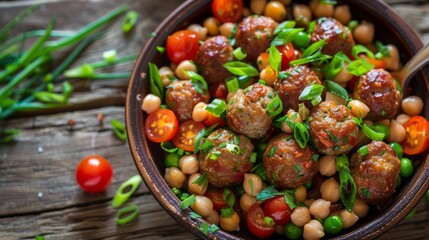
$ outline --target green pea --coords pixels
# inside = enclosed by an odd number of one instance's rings
[[[410,159],[406,158],[402,158],[400,162],[401,166],[400,172],[400,176],[405,177],[405,178],[409,177],[413,174],[414,170],[413,164],[412,163]]]
[[[425,199],[428,204],[429,202],[429,189],[428,189],[425,195]]]
[[[304,32],[299,32],[293,39],[292,41],[293,45],[301,49],[303,49],[307,48],[310,44],[310,37],[308,33]]]
[[[292,223],[289,223],[285,225],[285,235],[287,239],[291,239],[293,240],[302,238],[303,230],[303,228],[297,226]]]
[[[180,156],[176,153],[170,153],[165,157],[165,161],[164,162],[166,167],[178,167],[179,165]]]
[[[340,216],[333,215],[326,218],[323,223],[324,231],[326,233],[330,235],[335,235],[341,232],[342,231],[344,226],[343,221]]]
[[[390,145],[395,152],[398,158],[401,159],[403,156],[403,151],[402,147],[399,143],[395,142],[391,142],[393,143],[390,143]]]
[[[372,128],[376,131],[380,133],[383,133],[385,135],[384,139],[388,139],[387,138],[389,134],[389,127],[383,124],[375,124]]]
[[[312,189],[313,185],[311,180],[308,181],[304,183],[304,187],[308,190]]]

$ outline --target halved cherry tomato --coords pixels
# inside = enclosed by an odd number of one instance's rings
[[[170,141],[176,134],[178,130],[179,125],[178,120],[173,111],[166,109],[162,108],[153,112],[148,115],[145,121],[145,134],[151,141],[160,143],[161,142]]]
[[[403,152],[406,154],[413,155],[421,153],[428,149],[429,145],[429,123],[424,117],[420,116],[412,116],[404,125],[406,133],[405,140],[401,144],[403,148]]]
[[[213,14],[219,21],[223,23],[228,22],[236,22],[242,17],[243,11],[243,1],[241,0],[214,0],[212,3],[212,10]]]
[[[278,196],[271,198],[266,201],[263,208],[263,211],[265,215],[270,217],[277,223],[275,224],[282,225],[287,224],[291,219],[290,214],[291,216],[292,211],[288,205],[287,205],[283,196]]]
[[[293,60],[297,59],[297,54],[295,53],[295,49],[292,43],[289,43],[278,47],[279,50],[282,56],[281,69],[281,70],[285,70],[289,68],[289,63]]]
[[[209,126],[213,126],[212,125],[217,123],[219,127],[225,126],[226,124],[225,120],[220,117],[216,117],[216,116],[209,112],[208,111],[208,116],[206,120],[204,122],[205,125],[209,127]]]
[[[75,175],[77,183],[83,190],[87,192],[96,193],[104,191],[107,187],[111,183],[113,175],[113,171],[111,166],[109,162],[103,157],[98,155],[91,155],[82,159],[78,165],[76,171]]]
[[[199,40],[197,35],[195,32],[188,30],[182,30],[174,33],[167,38],[166,48],[169,59],[174,63],[177,64],[185,60],[192,60],[194,59],[199,48]]]
[[[195,139],[197,135],[205,126],[203,123],[193,121],[191,118],[180,123],[178,131],[176,135],[173,139],[173,144],[177,147],[189,152],[194,152],[194,145]]]
[[[207,190],[205,194],[206,197],[210,198],[213,204],[213,208],[218,212],[220,212],[222,208],[227,206],[227,204],[223,198],[223,189],[221,188],[211,188]]]
[[[219,98],[224,99],[227,97],[228,91],[225,82],[222,82],[220,83],[209,85],[209,92],[211,97],[214,98]]]
[[[275,231],[275,230],[274,226],[269,226],[264,220],[264,216],[265,218],[264,212],[258,203],[254,203],[247,213],[246,218],[247,227],[252,234],[260,238],[265,238],[271,236]]]

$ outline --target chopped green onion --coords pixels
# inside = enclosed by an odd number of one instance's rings
[[[295,122],[294,125],[294,137],[296,141],[301,148],[305,148],[310,138],[310,136],[307,128],[303,123],[299,122]]]
[[[196,185],[202,186],[202,188],[203,190],[207,188],[208,184],[208,180],[207,175],[208,174],[204,173],[194,181],[193,184],[198,184]]]
[[[142,179],[140,175],[136,175],[123,182],[121,185],[114,196],[112,202],[112,207],[115,208],[119,207],[127,201],[130,197],[137,189],[140,185],[142,181]],[[125,192],[123,191],[128,190]]]
[[[350,99],[348,95],[347,90],[345,90],[342,86],[337,83],[332,81],[326,80],[325,83],[327,90],[327,91],[344,99],[347,101],[351,100]]]
[[[294,38],[299,32],[304,31],[304,28],[286,28],[279,32],[273,40],[272,39],[271,46],[279,46],[284,45],[291,42]]]
[[[316,106],[317,105],[322,101],[322,97],[321,96],[317,96],[311,100],[311,102],[312,106]]]
[[[115,119],[112,119],[111,121],[111,125],[115,134],[120,140],[125,141],[127,140],[127,135],[125,127],[123,123]]]
[[[222,218],[226,218],[231,217],[234,213],[234,211],[232,207],[228,206],[229,207],[225,207],[221,209],[221,216]]]
[[[90,64],[86,64],[86,63],[78,67],[70,69],[64,72],[64,76],[68,78],[91,78],[95,75],[94,70],[94,69]]]
[[[212,126],[208,127],[207,127],[203,129],[199,132],[198,133],[195,139],[194,146],[194,152],[195,154],[199,152],[201,150],[200,145],[201,147],[201,142],[206,136],[210,135],[210,133],[214,131],[214,130],[217,126],[217,124],[213,124]]]
[[[285,190],[284,193],[284,198],[287,205],[292,209],[296,208],[298,206],[295,203],[295,191],[293,190]]]
[[[37,237],[36,235],[35,240],[45,240],[45,237],[40,235],[38,236]]]
[[[351,20],[350,22],[349,20],[348,27],[352,32],[359,24],[360,23],[356,20]]]
[[[222,197],[224,201],[225,201],[228,206],[233,207],[235,203],[235,197],[234,195],[229,188],[224,188],[223,194]]]
[[[364,59],[360,58],[351,62],[347,67],[347,71],[356,76],[361,76],[369,71],[374,68],[374,65],[368,62]]]
[[[362,131],[364,134],[364,135],[373,140],[380,141],[382,141],[384,139],[385,135],[386,134],[378,132],[373,129],[368,125],[367,124],[363,124]]]
[[[294,21],[285,21],[283,22],[277,26],[275,30],[274,31],[274,35],[278,35],[281,32],[286,29],[294,28],[296,24],[296,22]]]
[[[208,88],[207,82],[205,80],[202,76],[194,72],[190,71],[185,71],[186,74],[190,77],[191,81],[194,86],[195,89],[198,93],[203,94]]]
[[[336,166],[338,173],[339,171],[340,185],[340,194],[341,200],[347,211],[351,212],[355,201],[357,188],[354,180],[353,177],[350,172],[349,165],[348,157],[344,155],[340,156],[336,156]]]
[[[238,60],[242,60],[246,58],[247,56],[246,52],[244,52],[244,50],[240,47],[239,47],[232,52],[232,53],[234,57]]]
[[[283,104],[279,96],[276,93],[276,95],[270,103],[269,102],[267,106],[267,110],[268,112],[270,117],[273,117],[277,115],[283,111]]]
[[[160,53],[164,53],[166,50],[166,48],[161,46],[156,46],[157,51]]]
[[[352,47],[352,56],[356,59],[360,58],[359,55],[363,53],[364,54],[369,58],[374,58],[374,55],[369,49],[362,45],[358,44],[357,44]]]
[[[303,53],[300,59],[297,59],[290,62],[291,66],[307,64],[307,63],[319,61],[327,61],[330,57],[330,56],[322,54],[321,52],[323,47],[327,44],[326,40],[320,40],[310,45]]]
[[[336,54],[335,54],[333,58],[329,64],[325,72],[325,79],[330,80],[331,80],[344,68],[345,64],[345,62],[350,63],[351,61],[344,53],[340,52]]]
[[[378,53],[377,52],[376,57],[377,59],[386,58],[390,57],[390,53],[388,47],[379,41],[376,41],[375,43],[376,49],[377,47]]]
[[[368,148],[366,145],[358,149],[358,152],[360,156],[365,156],[369,153]]]
[[[131,205],[124,207],[118,210],[116,214],[116,220],[117,224],[122,225],[127,223],[130,222],[136,218],[140,212],[140,210],[139,206],[135,204],[131,204]]]
[[[256,152],[252,152],[250,156],[249,162],[250,161],[251,163],[255,163],[257,159],[257,153]]]
[[[237,155],[239,154],[241,150],[239,146],[235,144],[231,143],[227,143],[225,148],[226,148],[227,151],[232,154]]]
[[[222,116],[226,113],[227,105],[225,101],[221,99],[214,99],[211,103],[206,106],[206,110],[212,114],[217,117],[224,117]]]
[[[136,24],[139,14],[135,11],[129,11],[124,18],[122,26],[122,30],[124,33],[128,33],[129,32],[133,29]]]
[[[170,141],[166,142],[161,142],[161,144],[160,145],[163,150],[169,153],[173,153],[177,152],[178,148],[171,142]]]
[[[299,99],[300,101],[305,100],[311,100],[321,95],[324,89],[324,86],[320,84],[313,84],[311,85],[306,87],[301,93],[299,97]]]
[[[38,8],[40,7],[40,4],[34,4],[36,5],[32,5],[26,8],[20,12],[0,30],[0,43],[7,39],[8,35],[8,33],[13,27],[21,22],[28,16],[32,13]]]
[[[149,76],[150,74],[149,83],[149,88],[151,93],[157,96],[161,99],[163,99],[164,91],[164,87],[162,83],[161,78],[159,74],[158,67],[154,64],[150,62],[148,63],[149,69]]]
[[[249,64],[237,61],[231,61],[233,62],[229,62],[223,65],[228,71],[238,76],[245,76],[252,77],[259,76],[259,72],[256,68]]]
[[[61,94],[60,94],[49,92],[44,91],[34,92],[34,97],[38,100],[44,103],[64,103],[68,100]]]
[[[180,205],[182,210],[188,208],[193,204],[195,203],[196,199],[194,194],[191,195],[182,201]]]
[[[273,227],[275,224],[274,220],[270,217],[266,216],[263,218],[263,219],[266,224],[271,227]]]
[[[20,131],[19,129],[6,129],[4,130],[0,130],[0,143],[9,143],[15,140],[18,135],[19,137]]]
[[[239,82],[237,78],[235,77],[230,77],[225,80],[228,92],[236,92],[239,88]]]
[[[282,57],[279,51],[275,46],[271,46],[269,49],[269,64],[274,70],[279,71],[281,65]]]
[[[103,54],[103,58],[106,62],[111,63],[115,61],[116,60],[117,52],[115,49],[111,49],[113,50],[104,51]]]
[[[334,0],[320,0],[321,5],[322,4],[329,5],[336,5],[338,2]]]

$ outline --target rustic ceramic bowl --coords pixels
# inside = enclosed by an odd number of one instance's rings
[[[144,134],[143,124],[146,116],[141,109],[143,96],[148,92],[148,62],[152,62],[160,66],[168,64],[166,54],[157,53],[156,46],[164,46],[168,35],[178,30],[183,29],[190,23],[201,23],[207,17],[211,15],[210,0],[188,0],[167,17],[155,31],[156,36],[148,40],[135,65],[129,85],[126,109],[126,121],[129,144],[136,166],[146,184],[162,207],[179,223],[200,238],[235,239],[257,239],[245,230],[233,233],[228,233],[221,230],[207,236],[203,235],[198,229],[201,219],[194,220],[190,218],[188,210],[182,211],[180,207],[180,200],[173,194],[163,178],[165,166],[163,162],[162,151],[158,145],[147,140]],[[413,209],[429,187],[429,166],[428,153],[413,157],[415,166],[415,173],[412,178],[404,181],[401,186],[388,202],[380,208],[371,208],[370,213],[351,228],[344,230],[338,239],[373,239],[390,229],[402,219]],[[393,43],[398,47],[401,55],[401,62],[405,62],[423,46],[419,37],[408,24],[381,0],[349,0],[345,3],[351,6],[354,18],[368,20],[374,23],[376,27],[376,38],[386,43]],[[428,119],[429,111],[428,87],[425,83],[426,76],[421,72],[415,78],[411,85],[417,91],[413,93],[420,96],[425,100],[424,116]]]

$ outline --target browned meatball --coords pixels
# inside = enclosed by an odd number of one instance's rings
[[[357,138],[359,129],[356,123],[353,119],[351,112],[346,106],[338,104],[332,101],[324,101],[311,109],[311,121],[309,121],[309,132],[318,151],[325,154],[329,154],[340,155],[349,152],[357,143]]]
[[[351,55],[351,48],[355,43],[350,30],[337,20],[333,18],[321,18],[317,20],[317,23],[311,35],[311,42],[313,43],[325,39],[327,43],[322,49],[322,53],[330,55],[334,55],[340,51],[347,55]]]
[[[237,27],[235,36],[236,42],[236,46],[241,48],[248,54],[246,59],[252,63],[256,63],[257,58],[261,53],[265,52],[270,45],[274,35],[274,31],[278,24],[274,20],[269,17],[261,16],[257,16],[255,15],[244,18]]]
[[[267,110],[267,106],[277,95],[275,91],[271,87],[256,83],[243,90],[239,89],[228,102],[227,107],[227,122],[229,127],[236,132],[244,134],[249,137],[255,139],[259,139],[265,136],[272,126],[272,119]]]
[[[357,196],[364,201],[370,204],[374,204],[385,200],[391,196],[394,192],[397,182],[400,170],[400,161],[391,147],[385,143],[380,141],[374,141],[367,145],[368,150],[368,154],[361,156],[359,152],[354,153],[350,160],[350,170],[356,184],[357,190]]]
[[[199,48],[195,59],[195,63],[202,69],[202,75],[208,84],[213,84],[217,83],[222,82],[231,75],[223,66],[226,63],[233,60],[233,54],[232,56],[233,49],[229,42],[227,38],[223,36],[216,36],[206,40]]]
[[[217,129],[202,141],[208,141],[212,143],[211,147],[208,149],[201,150],[199,157],[199,165],[201,171],[207,174],[208,180],[212,185],[220,187],[231,186],[243,182],[244,177],[244,173],[250,172],[253,164],[250,161],[250,156],[253,150],[253,144],[248,138],[243,135],[239,135],[229,130],[223,129]]]
[[[263,165],[265,168],[267,177],[273,185],[281,189],[292,188],[299,186],[313,177],[318,171],[318,163],[316,153],[308,146],[301,148],[291,135],[282,133],[277,135],[269,141],[267,148],[263,156]]]
[[[314,71],[305,66],[297,66],[288,68],[283,74],[288,77],[281,79],[277,79],[274,84],[274,88],[277,92],[283,103],[283,111],[286,113],[289,109],[293,109],[298,112],[299,103],[304,103],[308,108],[312,108],[311,102],[307,100],[301,101],[298,99],[302,91],[308,86],[312,84],[321,84],[321,82]]]
[[[396,89],[396,85],[395,81],[389,72],[382,69],[373,69],[361,76],[355,88],[353,96],[356,99],[358,99],[367,105],[370,109],[370,113],[369,117],[374,119],[383,118],[393,118],[395,115],[399,107],[399,103],[401,99],[400,92]]]
[[[180,121],[192,118],[192,112],[194,107],[197,103],[202,102],[208,103],[210,98],[209,94],[207,90],[202,90],[202,93],[199,93],[195,88],[193,83],[189,80],[184,80],[180,81],[175,81],[167,86],[166,97],[166,101],[167,107],[173,111],[176,115]]]

